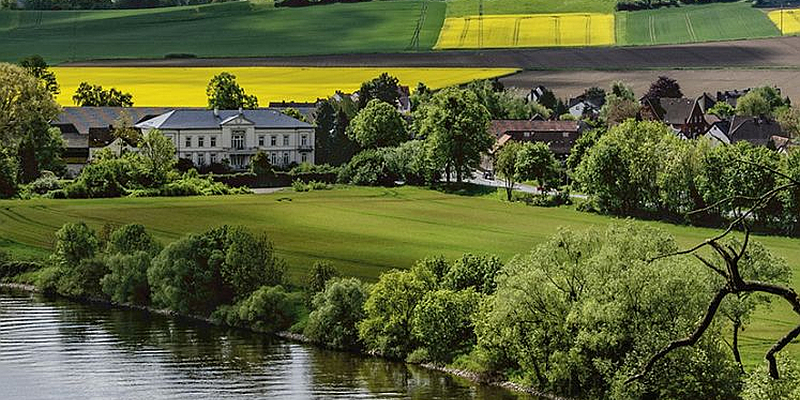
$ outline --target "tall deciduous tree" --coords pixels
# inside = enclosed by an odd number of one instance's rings
[[[451,173],[455,173],[459,183],[477,167],[480,161],[481,154],[488,152],[495,140],[489,132],[488,127],[490,115],[484,106],[479,103],[475,94],[471,92],[454,88],[447,88],[438,92],[432,97],[430,102],[421,108],[419,114],[419,133],[426,138],[428,150],[434,163],[440,170],[445,169],[448,181]]]
[[[542,142],[527,142],[522,145],[517,160],[517,174],[521,180],[536,180],[540,187],[547,191],[558,186],[562,168],[549,146]]]
[[[493,156],[495,157],[493,167],[495,174],[503,180],[508,202],[512,200],[512,192],[518,180],[517,165],[517,158],[518,160],[521,144],[515,141],[507,141]]]
[[[385,72],[377,77],[369,81],[362,83],[358,93],[359,94],[358,103],[358,109],[362,109],[366,107],[369,102],[374,99],[378,99],[395,107],[400,96],[399,89],[399,80]]]
[[[677,81],[674,79],[664,76],[659,76],[657,80],[652,83],[648,91],[645,95],[646,98],[653,100],[663,98],[680,98],[684,96]]]
[[[208,99],[208,109],[216,109],[235,110],[239,108],[248,109],[253,109],[258,108],[258,101],[256,96],[246,94],[245,90],[238,84],[236,76],[227,72],[222,72],[211,79],[208,84],[206,91]]]
[[[133,107],[133,96],[129,93],[123,92],[115,88],[105,89],[99,85],[92,85],[86,82],[81,82],[72,98],[74,103],[78,106],[83,107]]]
[[[61,92],[54,73],[49,68],[49,66],[41,56],[38,55],[34,55],[23,59],[18,64],[25,69],[31,75],[40,80],[47,90],[55,96]]]
[[[10,64],[0,63],[0,146],[13,149],[31,129],[41,129],[48,126],[50,121],[58,116],[60,110],[52,96],[39,82],[36,78],[27,73],[23,68]]]
[[[406,129],[406,123],[402,115],[395,107],[387,103],[377,99],[372,99],[356,116],[351,122],[348,128],[347,133],[348,137],[364,148],[392,147],[410,139]]]
[[[139,144],[140,153],[145,167],[150,173],[156,182],[162,183],[166,182],[168,173],[172,170],[176,163],[176,150],[173,142],[159,131],[154,129],[144,134]]]

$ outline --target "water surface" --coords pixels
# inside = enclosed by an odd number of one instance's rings
[[[394,362],[339,352],[328,351],[244,331],[211,326],[194,321],[150,315],[144,312],[81,304],[64,300],[49,300],[39,295],[0,289],[0,398],[6,400],[29,399],[137,399],[442,399],[504,400],[532,398],[496,388],[478,385],[456,377]]]

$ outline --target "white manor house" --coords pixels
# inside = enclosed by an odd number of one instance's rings
[[[273,109],[237,110],[199,110],[176,109],[139,123],[134,126],[145,133],[156,128],[175,143],[178,157],[189,159],[196,165],[206,165],[227,160],[232,168],[236,170],[246,169],[250,164],[251,157],[261,150],[267,154],[272,165],[284,166],[293,163],[314,163],[314,127]]]
[[[196,108],[131,107],[64,107],[60,116],[51,123],[60,129],[66,145],[66,160],[72,174],[76,175],[98,149],[109,148],[116,151],[129,145],[113,137],[112,130],[122,119],[126,119],[144,133],[157,128],[174,142],[178,157],[188,159],[198,166],[221,163],[226,159],[234,170],[243,170],[248,168],[253,155],[262,150],[267,154],[272,165],[283,166],[295,163],[315,163],[315,131],[313,125],[288,116],[276,109],[266,108],[251,110],[213,110]]]

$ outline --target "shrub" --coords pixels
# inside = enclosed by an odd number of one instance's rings
[[[103,293],[110,297],[112,301],[119,303],[127,303],[145,305],[149,303],[150,297],[150,289],[147,278],[147,271],[151,264],[151,255],[144,251],[137,251],[131,254],[117,253],[106,258],[105,261],[109,271],[101,280],[101,285]]]
[[[155,304],[186,314],[208,315],[221,304],[230,304],[233,300],[246,298],[254,290],[264,285],[273,285],[282,283],[285,270],[285,262],[275,257],[272,244],[264,235],[256,236],[242,228],[224,226],[212,229],[200,235],[189,235],[167,246],[153,261],[148,271],[148,280],[152,293],[152,299]]]
[[[383,152],[380,150],[369,149],[356,154],[340,171],[338,178],[339,182],[365,186],[392,186],[397,178],[389,168],[385,160]]]
[[[780,378],[776,380],[770,377],[764,364],[753,370],[746,376],[741,397],[744,400],[800,400],[800,367],[797,362],[789,358],[780,357],[778,360],[778,368],[781,373]]]
[[[365,316],[363,307],[367,296],[367,291],[361,281],[355,278],[340,279],[336,278],[329,281],[324,290],[315,296],[313,302],[314,311],[310,314],[304,333],[309,339],[330,348],[341,349],[355,349],[359,347],[358,324]]]
[[[442,363],[450,363],[455,356],[468,352],[476,341],[472,320],[477,311],[482,297],[472,289],[457,291],[443,289],[427,293],[414,310],[413,323],[413,333],[421,345],[426,349],[431,361]]]
[[[29,193],[33,193],[41,195],[49,192],[55,190],[61,189],[61,183],[58,178],[53,172],[47,171],[42,171],[41,176],[34,181],[27,185],[27,189]]]
[[[462,257],[454,262],[443,279],[442,286],[452,290],[462,290],[472,288],[479,292],[488,294],[493,293],[496,287],[495,278],[503,266],[502,262],[497,256],[478,256],[470,254],[464,254]]]
[[[306,290],[311,298],[318,293],[324,290],[328,281],[335,277],[339,276],[339,273],[332,264],[326,261],[318,261],[313,264],[313,266],[306,279]]]
[[[298,179],[297,179],[292,182],[292,187],[294,191],[299,192],[307,192],[317,190],[329,190],[333,187],[323,182],[312,181],[305,183]]]
[[[215,318],[224,320],[231,325],[247,327],[262,332],[272,333],[288,329],[302,315],[302,294],[288,292],[281,286],[264,286],[254,292],[248,297],[231,307],[224,307],[215,314]]]

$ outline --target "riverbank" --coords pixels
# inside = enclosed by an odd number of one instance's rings
[[[102,299],[88,298],[76,298],[56,294],[55,296],[79,303],[84,302],[115,308],[139,311],[155,315],[173,318],[179,318],[216,326],[238,329],[260,334],[270,335],[286,341],[311,345],[318,348],[315,343],[303,335],[286,331],[272,333],[260,331],[247,327],[231,326],[207,317],[180,314],[170,310],[123,303],[116,303]],[[540,392],[530,387],[523,386],[509,381],[496,380],[481,374],[465,370],[427,363],[415,364],[404,362],[405,364],[414,365],[433,371],[439,372],[458,377],[477,384],[496,387],[515,392],[527,394],[550,400],[570,400],[570,399]],[[42,293],[36,286],[28,284],[0,282],[0,289],[7,289],[32,293]],[[346,352],[357,356],[385,359],[389,361],[399,361],[387,359],[378,355],[364,352]]]

